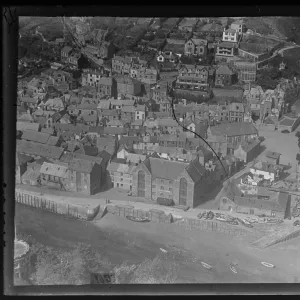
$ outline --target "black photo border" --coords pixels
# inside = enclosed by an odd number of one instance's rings
[[[95,285],[73,286],[13,286],[14,213],[15,209],[14,193],[15,174],[14,169],[16,144],[15,140],[16,122],[17,74],[18,40],[18,16],[109,16],[132,16],[149,17],[154,16],[185,17],[189,16],[193,17],[250,16],[297,16],[300,12],[300,5],[283,5],[279,6],[273,5],[260,6],[254,5],[250,6],[242,5],[216,5],[212,6],[204,5],[143,5],[139,4],[133,5],[89,5],[83,6],[51,5],[2,6],[2,43],[3,47],[2,56],[2,88],[3,92],[2,107],[2,137],[3,153],[2,157],[4,208],[4,270],[4,294],[9,295],[152,295],[205,295],[218,294],[229,295],[242,294],[246,295],[271,294],[300,294],[300,284],[206,284],[146,285]]]

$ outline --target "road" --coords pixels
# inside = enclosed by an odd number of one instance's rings
[[[155,223],[139,223],[138,226],[125,218],[119,217],[109,214],[97,222],[84,222],[67,219],[49,212],[33,209],[17,203],[16,212],[16,220],[17,232],[26,235],[30,235],[38,242],[50,246],[66,249],[79,242],[89,244],[95,249],[105,254],[112,263],[118,264],[125,260],[131,263],[139,263],[148,257],[152,259],[160,253],[159,247],[168,250],[163,259],[178,263],[179,268],[177,283],[231,283],[291,282],[300,281],[299,275],[300,265],[297,256],[297,247],[286,250],[269,249],[266,251],[247,248],[241,245],[232,237],[214,232],[200,232],[195,229],[190,230],[169,224]],[[276,269],[265,268],[261,264],[261,260],[276,264]],[[230,271],[229,266],[231,262],[237,263],[237,275]],[[212,270],[203,269],[199,261],[203,261],[213,266]],[[178,255],[172,245],[182,249],[182,253]]]

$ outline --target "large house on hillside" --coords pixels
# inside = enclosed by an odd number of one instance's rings
[[[163,198],[172,199],[176,205],[187,205],[191,207],[196,207],[197,201],[200,197],[208,183],[206,181],[206,170],[197,160],[187,163],[166,160],[158,158],[150,157],[137,166],[132,173],[132,195],[145,198],[149,200],[155,201],[159,198]]]

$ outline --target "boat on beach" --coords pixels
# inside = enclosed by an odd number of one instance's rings
[[[265,262],[262,262],[260,263],[266,267],[270,268],[274,268],[275,266],[273,264]]]
[[[237,274],[237,271],[234,265],[232,264],[230,265],[230,269],[233,273]]]
[[[223,217],[216,217],[215,219],[219,221],[226,222],[227,220]]]
[[[211,269],[213,267],[208,264],[204,262],[201,262],[202,266],[207,269]]]
[[[147,218],[142,218],[130,216],[126,216],[127,219],[131,221],[138,222],[148,222],[151,221]]]
[[[168,251],[162,248],[159,249],[164,253],[167,253]]]

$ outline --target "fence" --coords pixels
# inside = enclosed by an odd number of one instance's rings
[[[78,219],[87,219],[87,212],[85,208],[73,205],[68,204],[58,203],[54,201],[48,200],[41,197],[36,196],[19,192],[15,192],[15,200],[19,203],[39,209],[40,209],[54,213],[59,214]]]

